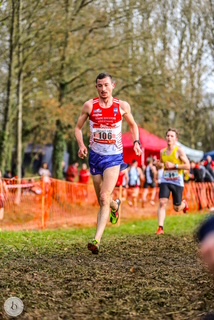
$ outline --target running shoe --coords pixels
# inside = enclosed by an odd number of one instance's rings
[[[116,201],[118,205],[118,208],[114,210],[115,209],[111,209],[110,216],[110,221],[112,224],[116,224],[118,222],[119,216],[119,210],[121,203],[120,199],[117,199]]]
[[[183,210],[183,213],[187,214],[185,213],[188,213],[189,209],[189,208],[188,204],[186,200],[183,200],[183,201],[185,204],[185,206]]]
[[[158,235],[163,235],[164,233],[164,232],[163,228],[159,227],[156,233]]]
[[[88,251],[89,249],[92,253],[93,254],[98,254],[99,252],[99,243],[98,241],[94,239],[93,241],[92,239],[92,241],[88,243]]]

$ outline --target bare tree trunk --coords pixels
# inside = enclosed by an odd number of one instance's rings
[[[22,171],[22,118],[23,96],[23,65],[22,44],[22,38],[21,40],[22,34],[22,0],[18,0],[18,25],[17,29],[18,39],[18,73],[17,94],[17,102],[18,106],[17,111],[17,172],[19,183],[21,183]],[[16,203],[19,204],[21,199],[21,188],[18,188],[17,192],[17,196]]]
[[[64,131],[63,125],[60,119],[59,118],[56,122],[56,130],[54,140],[53,164],[53,174],[55,178],[61,179],[63,178],[62,165],[62,163],[64,159],[64,155],[66,147]],[[59,107],[61,108],[63,104],[65,95],[66,85],[64,82],[64,73],[66,56],[66,52],[68,44],[69,33],[68,29],[69,11],[69,1],[65,0],[65,12],[66,28],[64,36],[64,42],[62,55],[61,60],[61,68],[60,72],[61,76],[61,81],[59,85]]]
[[[10,128],[10,124],[11,104],[11,94],[12,80],[13,72],[14,58],[13,60],[14,52],[14,37],[15,15],[15,0],[11,0],[11,22],[10,26],[9,47],[9,56],[8,73],[7,88],[6,99],[6,103],[4,113],[3,125],[2,130],[2,134],[0,144],[0,166],[3,173],[4,173],[6,167],[7,147]]]

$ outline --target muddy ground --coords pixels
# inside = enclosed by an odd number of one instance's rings
[[[3,309],[4,301],[11,296],[16,296],[22,299],[24,306],[24,311],[17,319],[34,320],[86,319],[94,320],[115,319],[128,319],[163,320],[167,319],[180,320],[194,320],[203,319],[207,313],[214,311],[214,281],[204,269],[197,256],[195,243],[192,237],[173,237],[168,235],[159,237],[155,236],[113,237],[109,240],[104,240],[99,255],[93,255],[87,250],[85,242],[80,241],[65,248],[63,243],[56,249],[47,251],[41,249],[37,251],[16,250],[12,249],[10,253],[1,253],[0,288],[0,300],[2,307],[0,313],[0,319],[9,319]]]

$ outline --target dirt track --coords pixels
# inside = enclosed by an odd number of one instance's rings
[[[195,244],[192,238],[188,237],[179,238],[168,236],[161,237],[151,236],[140,236],[124,238],[113,238],[109,241],[104,241],[99,256],[93,256],[86,248],[86,243],[73,244],[65,249],[63,242],[56,251],[43,252],[38,250],[34,252],[17,251],[13,251],[8,255],[2,254],[0,281],[1,286],[0,297],[2,305],[8,296],[18,296],[23,300],[25,308],[23,314],[17,319],[46,319],[50,320],[63,319],[97,319],[128,319],[163,320],[167,319],[180,320],[198,320],[209,311],[214,311],[214,281],[206,274],[197,258]],[[3,311],[0,319],[8,319]]]

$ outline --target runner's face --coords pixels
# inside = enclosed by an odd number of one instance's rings
[[[177,141],[177,137],[175,132],[173,131],[168,131],[167,135],[166,136],[166,140],[168,145],[171,146],[175,145]]]
[[[107,77],[103,79],[98,79],[97,82],[96,87],[100,98],[105,99],[106,99],[112,96],[112,92],[115,86],[111,79],[108,77]]]

